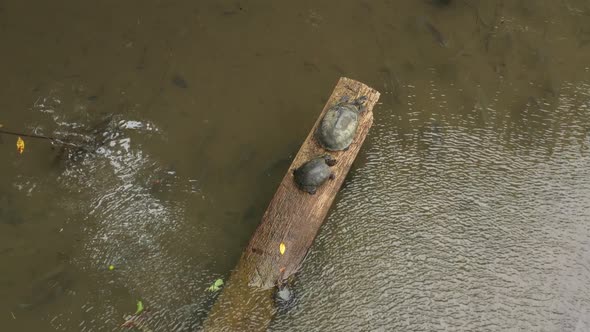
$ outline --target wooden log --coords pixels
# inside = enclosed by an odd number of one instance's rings
[[[275,312],[273,289],[280,280],[284,280],[296,273],[316,236],[329,210],[331,205],[362,145],[373,121],[372,109],[381,95],[377,91],[357,81],[341,77],[330,98],[285,175],[241,258],[212,309],[204,325],[206,331],[242,331],[265,330]],[[315,140],[315,131],[324,115],[329,108],[340,101],[345,96],[351,100],[363,96],[367,96],[366,110],[360,114],[359,124],[355,138],[347,151],[327,152]],[[314,157],[327,153],[333,156],[338,162],[331,168],[335,176],[334,180],[329,180],[318,189],[315,195],[301,191],[294,182],[292,170]],[[280,243],[285,245],[284,255],[280,253]]]

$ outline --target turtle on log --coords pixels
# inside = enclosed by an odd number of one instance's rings
[[[334,174],[331,172],[330,167],[336,164],[336,160],[330,155],[324,155],[322,156],[316,157],[306,162],[298,168],[293,170],[294,180],[300,189],[312,195],[316,193],[318,187],[320,186],[329,179],[334,179]]]
[[[349,102],[349,97],[343,97],[340,102],[332,106],[326,113],[322,119],[318,127],[315,135],[318,142],[323,148],[329,151],[336,151],[347,150],[355,137],[359,121],[359,114],[365,110],[364,104],[367,99],[366,95]]]

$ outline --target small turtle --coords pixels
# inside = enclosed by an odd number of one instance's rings
[[[330,167],[336,164],[336,160],[330,155],[324,155],[312,159],[293,171],[295,181],[300,189],[312,195],[316,193],[317,188],[323,184],[328,179],[334,179],[334,174],[331,172]]]
[[[277,301],[285,303],[289,303],[292,299],[293,298],[292,293],[288,286],[286,285],[282,285],[278,287],[277,288],[276,295]]]
[[[292,290],[289,284],[288,280],[279,280],[276,285],[274,293],[274,299],[279,313],[287,313],[294,303],[294,295]]]
[[[364,96],[349,103],[349,98],[345,96],[340,102],[330,108],[324,116],[316,132],[316,139],[323,148],[330,151],[334,151],[347,150],[354,139],[357,130],[359,119],[359,114],[365,110],[363,106],[368,97]]]

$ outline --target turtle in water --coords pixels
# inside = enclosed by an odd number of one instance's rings
[[[330,167],[336,164],[336,160],[330,155],[324,155],[322,156],[316,157],[306,162],[298,168],[293,170],[294,180],[300,189],[312,195],[316,193],[317,188],[323,184],[328,179],[334,179],[334,174],[331,172]]]
[[[364,104],[368,97],[364,96],[360,97],[349,103],[349,98],[345,96],[340,102],[330,108],[323,117],[319,126],[316,132],[316,139],[323,148],[330,151],[334,151],[347,150],[355,137],[359,121],[359,114],[365,110]]]
[[[283,313],[287,312],[291,308],[294,303],[294,296],[293,291],[289,285],[289,279],[279,279],[276,284],[274,294],[274,299],[278,309],[279,313]]]
[[[289,287],[285,284],[277,287],[276,296],[277,301],[284,303],[288,303],[293,299],[292,292]]]

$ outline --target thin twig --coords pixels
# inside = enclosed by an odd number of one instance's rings
[[[9,131],[4,130],[0,129],[0,133],[2,133],[12,135],[25,137],[36,138],[52,140],[57,140],[57,139],[50,137],[41,135],[27,134]]]
[[[6,134],[10,135],[26,137],[33,138],[44,139],[49,140],[53,142],[74,147],[81,147],[77,145],[69,142],[68,142],[52,137],[42,135],[28,134],[21,133],[0,129],[0,134]]]

